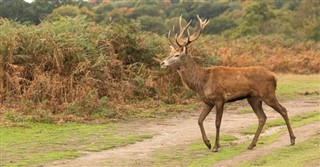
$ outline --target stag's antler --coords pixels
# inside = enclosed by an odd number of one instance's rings
[[[190,33],[188,29],[192,21],[191,19],[185,27],[182,26],[182,16],[181,14],[179,21],[180,30],[179,35],[175,34],[175,38],[176,44],[180,47],[186,46],[188,45],[197,39],[201,34],[204,28],[209,22],[206,18],[203,22],[200,18],[198,14],[197,16],[199,23],[199,28],[198,32],[197,32],[191,36],[190,37]],[[187,30],[188,36],[187,41],[182,43],[179,42],[183,36],[186,30]],[[171,29],[168,34],[168,38],[171,44],[174,45],[170,38],[171,36]],[[175,27],[174,26],[172,30],[174,31]]]

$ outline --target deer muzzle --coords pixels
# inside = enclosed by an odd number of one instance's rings
[[[168,68],[168,65],[166,61],[162,61],[160,64],[160,67],[163,68]]]

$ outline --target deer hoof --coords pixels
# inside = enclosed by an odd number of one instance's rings
[[[205,141],[206,146],[210,149],[209,150],[211,149],[211,145],[210,141]]]
[[[253,144],[250,144],[247,149],[250,150],[251,150],[257,145]]]
[[[295,143],[295,138],[291,139],[291,145],[294,145]]]
[[[214,152],[218,152],[218,148],[215,148],[211,151]]]

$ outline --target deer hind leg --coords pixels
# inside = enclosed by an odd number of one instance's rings
[[[219,138],[220,134],[220,129],[221,121],[223,113],[223,111],[224,103],[222,102],[220,102],[216,104],[216,123],[215,121],[216,125],[216,134],[215,145],[212,151],[215,152],[217,152],[220,146]]]
[[[202,112],[199,117],[198,122],[198,124],[200,128],[203,140],[206,145],[210,150],[211,148],[211,144],[207,137],[203,124],[203,122],[212,109],[214,105],[206,104]]]
[[[294,145],[295,143],[295,138],[297,137],[295,137],[291,127],[291,124],[290,124],[286,108],[281,105],[278,101],[275,95],[271,95],[273,96],[270,96],[270,98],[264,99],[264,101],[267,105],[271,107],[276,111],[282,116],[286,123],[287,127],[290,137],[291,145]]]
[[[267,118],[264,112],[262,107],[262,103],[260,99],[256,98],[249,98],[248,101],[254,112],[258,118],[259,124],[252,142],[248,147],[249,150],[253,149],[255,147],[262,130],[265,123],[267,119]]]

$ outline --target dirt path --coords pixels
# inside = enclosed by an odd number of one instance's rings
[[[130,129],[136,129],[140,132],[159,134],[154,137],[125,147],[117,148],[100,152],[90,153],[82,157],[76,159],[57,161],[47,165],[48,166],[61,166],[65,167],[84,166],[106,166],[102,164],[107,161],[121,164],[122,161],[141,160],[146,160],[150,158],[151,153],[157,149],[162,148],[171,147],[182,144],[187,144],[195,140],[201,140],[201,134],[197,123],[197,119],[200,112],[183,113],[179,117],[168,120],[160,120],[153,122],[145,123],[147,122],[138,122],[130,124]],[[240,130],[253,124],[257,124],[257,119],[254,113],[244,114],[238,114],[233,111],[226,110],[223,116],[221,129],[221,133],[228,134],[237,134]],[[225,165],[219,164],[224,167],[227,163],[230,167],[235,163],[248,159],[251,159],[253,154],[256,156],[262,156],[262,153],[270,152],[275,149],[289,144],[289,137],[287,134],[274,144],[261,147],[257,146],[255,150],[250,152],[247,151],[240,155],[233,158],[233,160],[222,162]],[[289,116],[293,116],[320,109],[320,100],[309,100],[298,100],[283,102],[282,103],[287,109],[289,113]],[[214,120],[215,114],[213,111],[207,118],[204,124],[207,134],[213,134],[215,131]],[[302,131],[297,139],[297,142],[307,139],[316,133],[320,129],[314,128],[310,128],[318,130],[310,132],[303,128],[296,131]],[[268,120],[280,118],[280,115],[268,107],[264,106]],[[318,123],[316,127],[320,127]],[[307,129],[311,127],[303,127]]]
[[[288,136],[288,134],[284,134],[286,135],[283,135],[274,143],[260,147],[257,147],[253,150],[247,150],[243,153],[230,159],[221,161],[213,166],[216,167],[230,167],[235,166],[235,165],[245,161],[250,160],[256,159],[265,155],[272,152],[273,151],[282,147],[288,146],[289,141]],[[310,124],[297,128],[294,129],[294,132],[300,136],[296,139],[296,143],[299,143],[304,141],[315,135],[320,134],[320,122]]]

